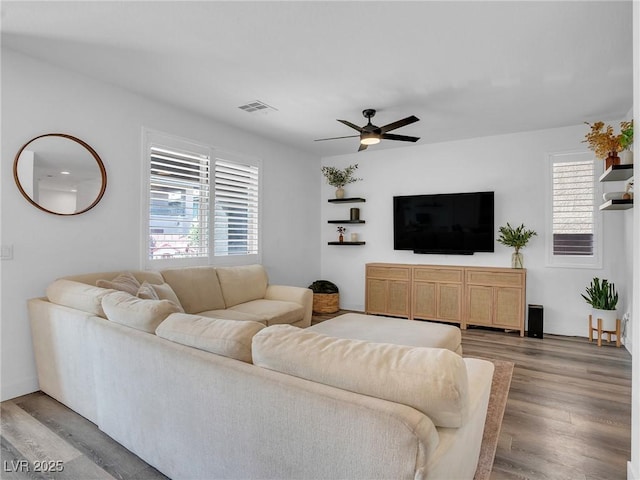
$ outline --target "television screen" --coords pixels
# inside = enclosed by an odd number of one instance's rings
[[[394,250],[411,250],[417,253],[470,254],[477,252],[494,252],[494,192],[465,193],[401,196],[394,197]]]

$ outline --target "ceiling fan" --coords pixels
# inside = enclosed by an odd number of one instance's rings
[[[371,124],[371,118],[375,116],[376,110],[372,109],[366,109],[362,112],[364,117],[368,119],[368,123],[364,126],[360,127],[346,120],[336,120],[360,132],[360,134],[347,136],[318,139],[314,141],[332,140],[346,138],[360,137],[360,145],[358,151],[364,150],[370,145],[378,144],[382,139],[389,140],[415,142],[421,138],[387,133],[387,132],[416,122],[420,120],[413,115],[381,127]]]

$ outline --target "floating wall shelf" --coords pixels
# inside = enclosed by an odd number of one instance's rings
[[[366,199],[358,197],[352,197],[350,198],[341,198],[329,199],[328,202],[333,203],[349,203],[366,202]]]
[[[623,181],[628,179],[633,176],[633,164],[626,164],[624,165],[614,165],[610,167],[600,176],[599,180],[600,182],[611,181]]]

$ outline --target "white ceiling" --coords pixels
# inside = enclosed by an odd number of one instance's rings
[[[2,45],[151,97],[322,156],[356,152],[357,138],[318,142],[313,139],[356,134],[336,118],[364,125],[363,108],[378,109],[374,123],[380,126],[414,114],[422,120],[392,133],[422,137],[418,144],[573,125],[585,121],[622,118],[632,106],[632,1],[626,1],[510,2],[455,1],[285,2],[154,1],[106,2],[2,2]],[[248,114],[237,107],[256,99],[276,108],[276,112]],[[384,141],[368,150],[414,145],[403,142]]]

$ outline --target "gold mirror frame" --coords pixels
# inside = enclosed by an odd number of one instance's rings
[[[90,145],[78,138],[67,134],[57,133],[50,133],[37,136],[31,139],[22,146],[15,157],[13,168],[13,172],[14,180],[19,190],[26,200],[38,209],[55,215],[66,216],[78,215],[87,212],[98,204],[102,198],[106,189],[107,181],[106,169],[100,157],[97,153]],[[35,141],[47,137],[57,137],[75,142],[86,149],[96,162],[100,172],[101,180],[101,184],[99,192],[96,197],[90,205],[80,210],[69,213],[58,212],[44,207],[31,197],[23,187],[20,181],[18,164],[23,151]]]

